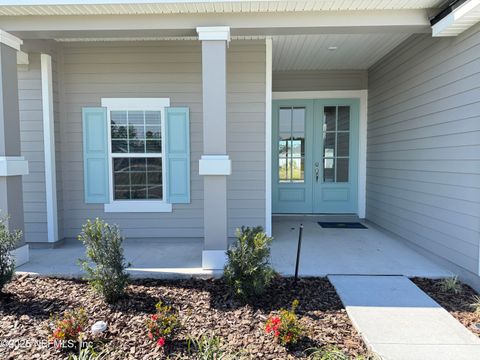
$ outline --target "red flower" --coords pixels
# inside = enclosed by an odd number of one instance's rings
[[[159,318],[158,317],[155,313],[154,315],[151,315],[151,319],[154,321],[155,321]]]
[[[163,347],[165,343],[165,339],[162,337],[160,337],[157,341],[157,345],[161,347]]]
[[[148,332],[148,337],[149,339],[153,339],[153,334],[150,332]]]

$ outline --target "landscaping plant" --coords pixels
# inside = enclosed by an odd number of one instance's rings
[[[222,343],[221,338],[212,334],[210,335],[205,335],[205,334],[198,337],[189,337],[187,340],[187,351],[188,355],[194,355],[195,359],[202,360],[224,360],[237,358],[227,352],[225,348]]]
[[[458,281],[458,277],[454,275],[454,277],[445,278],[441,280],[440,285],[441,290],[445,292],[452,292],[455,294],[459,294],[463,292],[462,284]]]
[[[149,339],[155,342],[159,347],[163,347],[167,342],[172,341],[173,337],[177,334],[180,329],[180,323],[178,313],[171,305],[167,305],[161,302],[156,304],[156,313],[152,315],[147,319],[146,324]]]
[[[472,301],[471,307],[473,308],[475,313],[479,314],[480,312],[480,296],[478,295],[474,295]]]
[[[361,356],[351,357],[347,355],[339,349],[333,346],[325,346],[325,347],[309,349],[306,351],[308,355],[308,359],[313,360],[381,360],[378,356],[374,354],[370,354],[366,356]]]
[[[298,300],[294,300],[290,310],[282,309],[279,316],[270,316],[267,320],[265,327],[266,334],[273,334],[274,338],[283,346],[289,347],[288,346],[296,344],[303,334],[303,330],[300,325],[296,314],[296,310],[299,304]]]
[[[11,281],[15,272],[15,260],[12,254],[13,249],[14,250],[15,246],[21,238],[22,234],[21,231],[10,232],[6,224],[6,218],[0,218],[0,292],[6,284]]]
[[[107,303],[113,303],[123,296],[128,282],[128,275],[125,271],[126,267],[130,265],[125,262],[122,245],[124,239],[121,235],[120,231],[116,225],[112,226],[97,218],[93,223],[89,220],[82,227],[82,231],[79,237],[86,247],[86,254],[90,261],[95,265],[91,267],[89,261],[85,260],[78,260],[87,274],[87,279],[90,285],[104,298]]]
[[[79,309],[77,310],[64,312],[63,317],[51,317],[51,324],[49,325],[50,335],[49,339],[52,345],[57,348],[73,349],[78,347],[79,343],[84,339],[84,332],[87,326],[88,320],[84,309]]]
[[[228,259],[224,271],[224,277],[234,295],[243,301],[247,301],[262,294],[271,282],[275,274],[269,263],[270,253],[270,245],[272,238],[267,236],[263,231],[263,227],[253,227],[255,228],[243,227],[237,231],[237,242],[227,252]]]
[[[107,355],[105,351],[97,352],[95,350],[92,346],[87,346],[89,347],[81,348],[78,354],[70,354],[68,358],[68,360],[107,360]]]

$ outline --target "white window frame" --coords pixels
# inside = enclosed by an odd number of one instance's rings
[[[172,205],[166,202],[165,198],[167,190],[166,184],[165,159],[165,153],[166,149],[165,142],[165,108],[170,106],[170,98],[102,98],[101,103],[102,107],[106,107],[107,111],[107,120],[108,158],[109,180],[109,203],[104,204],[104,212],[172,212]],[[161,115],[162,162],[162,179],[163,195],[164,199],[160,200],[114,200],[113,177],[113,169],[111,141],[111,119],[110,115],[111,111],[160,111]]]

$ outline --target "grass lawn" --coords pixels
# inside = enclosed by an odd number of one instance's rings
[[[101,319],[109,324],[106,332],[95,337],[87,333],[87,340],[93,340],[97,348],[104,348],[108,353],[107,359],[138,359],[195,358],[186,356],[186,339],[191,336],[197,336],[204,333],[215,334],[228,351],[252,359],[297,359],[306,357],[305,352],[307,348],[333,345],[352,357],[367,354],[366,349],[359,335],[354,329],[334,289],[326,278],[313,278],[303,279],[295,286],[291,278],[277,278],[270,287],[267,294],[250,305],[241,305],[231,298],[222,280],[182,280],[172,281],[150,280],[134,280],[128,287],[127,296],[114,305],[106,305],[83,281],[25,276],[18,276],[5,287],[0,298],[0,340],[15,340],[20,344],[28,341],[34,345],[17,347],[5,346],[0,347],[0,359],[67,359],[69,354],[53,348],[37,344],[48,339],[49,333],[47,329],[52,314],[62,315],[63,311],[84,308],[87,314],[89,326]],[[306,336],[296,345],[288,350],[273,341],[272,336],[266,333],[264,328],[267,317],[278,312],[282,308],[288,308],[294,299],[298,299],[300,304],[297,313]],[[144,321],[155,312],[155,305],[159,300],[172,305],[179,311],[182,328],[180,333],[172,344],[162,349],[148,338]]]

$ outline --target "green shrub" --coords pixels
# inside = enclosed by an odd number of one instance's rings
[[[242,300],[246,301],[262,294],[271,282],[275,274],[269,263],[271,238],[264,233],[262,227],[242,227],[237,233],[237,242],[227,252],[228,260],[224,270],[224,277],[233,294]]]
[[[195,355],[200,360],[210,360],[223,359],[226,354],[225,350],[222,346],[222,343],[220,337],[212,335],[202,335],[198,337],[189,337],[187,341],[187,349],[188,355]]]
[[[303,334],[303,330],[298,321],[296,314],[296,310],[299,304],[298,300],[294,300],[290,310],[282,309],[279,316],[269,316],[265,325],[265,330],[267,334],[273,334],[275,340],[283,346],[290,346],[296,344]]]
[[[235,360],[246,359],[245,354],[239,353],[233,353],[227,349],[227,348],[220,337],[213,334],[204,334],[197,337],[189,337],[187,340],[187,352],[188,358],[193,358],[197,360]]]
[[[308,355],[308,359],[313,360],[380,360],[381,358],[377,355],[373,353],[370,353],[364,356],[351,357],[347,355],[339,349],[333,346],[326,346],[319,348],[313,348],[306,351]]]
[[[98,352],[91,346],[90,346],[80,349],[80,350],[78,354],[70,354],[68,358],[68,360],[106,360],[107,358],[107,353],[104,351]]]
[[[95,265],[91,267],[89,261],[85,260],[78,260],[87,274],[87,279],[92,288],[102,296],[107,303],[114,303],[124,295],[128,280],[128,274],[124,271],[129,264],[125,263],[122,245],[123,239],[117,226],[112,226],[97,218],[93,223],[89,220],[82,227],[82,232],[79,237],[86,247],[86,254],[90,261]]]
[[[461,283],[459,281],[457,276],[446,278],[445,278],[440,281],[440,289],[444,292],[451,292],[455,294],[460,294],[463,292],[463,288]]]
[[[10,232],[7,227],[5,218],[0,218],[0,292],[6,284],[11,281],[15,272],[15,260],[12,253],[16,245],[21,238],[22,234],[21,231]]]
[[[170,305],[163,304],[162,302],[156,303],[156,313],[150,316],[150,318],[146,320],[146,325],[148,332],[148,338],[156,343],[158,347],[163,347],[167,342],[172,341],[174,337],[180,329],[180,324],[178,312]]]
[[[472,303],[471,306],[473,309],[475,313],[480,314],[480,296],[478,295],[474,295],[472,299]]]

